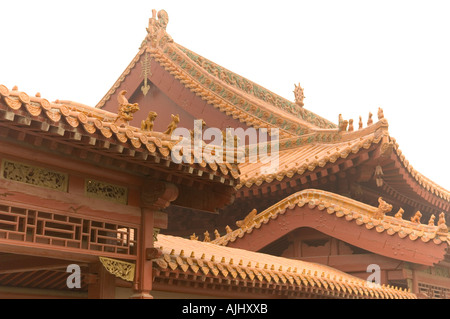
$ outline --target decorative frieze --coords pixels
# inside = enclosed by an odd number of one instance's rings
[[[56,213],[49,211],[29,209],[21,206],[9,206],[4,204],[0,204],[0,238],[4,241],[8,241],[12,244],[17,243],[21,243],[31,247],[35,244],[40,247],[49,246],[53,246],[60,250],[70,249],[72,252],[77,251],[89,251],[100,254],[114,254],[118,256],[125,256],[128,258],[136,256],[137,250],[137,242],[138,230],[135,226],[114,222],[107,222],[77,214],[65,213]]]
[[[110,258],[103,257],[99,257],[100,260],[102,264],[108,272],[117,277],[127,281],[132,281],[134,280],[135,272],[135,264],[123,261]]]
[[[3,159],[1,167],[1,177],[7,180],[24,183],[40,187],[52,189],[67,192],[68,184],[68,174],[63,173],[48,169],[14,161]]]
[[[432,299],[446,299],[450,298],[450,289],[440,286],[436,286],[420,282],[418,283],[419,293],[424,294],[429,298]]]
[[[85,179],[85,191],[86,195],[90,197],[102,199],[112,201],[123,204],[127,204],[128,193],[128,189],[125,187],[104,182],[98,181],[91,179]]]

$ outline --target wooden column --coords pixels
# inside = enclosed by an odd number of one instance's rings
[[[141,223],[138,254],[136,264],[136,270],[135,279],[133,284],[134,294],[130,297],[133,299],[152,299],[150,292],[152,289],[152,260],[157,254],[157,249],[154,248],[154,230],[160,228],[167,228],[167,218],[164,218],[165,214],[161,210],[169,206],[171,202],[177,198],[178,194],[178,188],[173,184],[161,181],[147,180],[144,184],[141,191]]]
[[[141,230],[139,244],[138,259],[136,263],[136,277],[134,285],[135,294],[130,298],[141,299],[152,299],[150,292],[152,288],[152,261],[146,259],[146,250],[153,247],[153,240],[154,222],[153,218],[154,214],[153,210],[146,208],[142,208],[141,217]]]
[[[105,269],[101,263],[96,263],[89,266],[89,272],[92,276],[89,278],[88,291],[88,299],[115,299],[115,276],[111,274]]]

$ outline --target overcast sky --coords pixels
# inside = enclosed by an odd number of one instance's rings
[[[389,0],[366,1],[319,0],[301,1],[253,1],[249,0],[205,1],[146,0],[106,1],[95,0],[59,1],[0,0],[0,83],[11,89],[15,85],[30,95],[40,92],[42,96],[52,101],[56,99],[70,100],[94,106],[109,89],[135,55],[145,35],[152,9],[165,9],[169,16],[168,32],[176,42],[238,74],[292,101],[294,84],[300,82],[305,92],[305,108],[336,123],[340,112],[346,120],[352,118],[357,122],[360,114],[366,122],[369,111],[376,115],[378,107],[382,107],[390,125],[389,130],[414,168],[450,191],[450,163],[448,157],[450,101],[450,0],[407,1]]]

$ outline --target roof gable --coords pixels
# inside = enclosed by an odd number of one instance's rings
[[[148,33],[135,57],[119,78],[96,106],[98,108],[105,108],[109,100],[116,94],[119,88],[128,90],[132,95],[138,92],[145,95],[148,93],[149,81],[154,80],[150,65],[157,63],[180,82],[185,87],[208,104],[219,110],[225,116],[230,117],[249,127],[260,128],[280,128],[280,136],[286,138],[306,134],[318,129],[335,129],[337,125],[305,109],[297,104],[287,100],[252,82],[206,59],[174,42],[172,38],[166,31],[168,16],[165,10],[160,10],[157,18],[155,10],[149,21]]]

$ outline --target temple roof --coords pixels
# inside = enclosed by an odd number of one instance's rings
[[[158,20],[155,11],[149,21],[148,33],[135,57],[110,89],[95,107],[103,108],[105,104],[118,90],[135,68],[139,66],[139,62],[144,63],[145,59],[151,59],[158,63],[186,87],[209,104],[230,116],[249,126],[257,128],[279,128],[281,137],[291,137],[306,134],[318,129],[334,129],[337,125],[292,102],[287,100],[252,82],[212,62],[176,43],[166,31],[169,15],[162,9],[158,14]],[[152,76],[148,74],[141,80],[145,81]],[[140,89],[145,90],[145,83]]]
[[[345,158],[351,153],[356,153],[375,144],[388,145],[394,150],[407,173],[423,190],[445,201],[450,203],[450,192],[416,171],[402,153],[396,141],[387,131],[387,122],[384,118],[366,128],[350,132],[339,128],[340,122],[336,124],[304,108],[302,103],[290,101],[223,67],[177,43],[166,31],[169,16],[163,9],[157,13],[154,9],[153,16],[149,20],[148,32],[135,57],[95,108],[102,108],[121,88],[126,87],[127,77],[140,77],[141,84],[135,90],[146,92],[146,81],[152,79],[150,61],[156,63],[192,92],[210,105],[231,117],[253,128],[278,128],[280,132],[280,163],[278,171],[264,174],[260,173],[261,163],[242,163],[239,167],[242,172],[239,183],[236,188],[243,190],[250,187],[281,180],[312,171],[336,160]],[[380,140],[387,140],[387,144],[383,142]]]
[[[280,293],[300,296],[305,295],[333,298],[364,298],[387,299],[416,299],[415,295],[405,290],[395,287],[375,284],[369,285],[368,281],[355,277],[330,267],[314,263],[280,257],[234,248],[226,247],[206,242],[159,234],[155,247],[161,248],[162,254],[159,259],[154,260],[156,271],[156,282],[172,277],[166,273],[183,273],[190,276],[188,281],[203,281],[209,285],[209,278],[214,278],[213,282],[218,285],[223,285],[229,287],[234,291],[251,283],[252,287],[265,286],[270,296]],[[178,275],[178,281],[182,281],[182,277]],[[222,291],[228,290],[216,288]]]
[[[350,131],[336,129],[332,130],[317,130],[312,133],[297,137],[281,139],[279,143],[278,164],[276,171],[264,172],[265,163],[248,161],[240,164],[240,182],[235,188],[245,193],[256,187],[268,187],[277,182],[296,179],[314,175],[316,179],[324,174],[329,174],[326,170],[328,164],[333,164],[339,161],[344,162],[341,166],[354,167],[362,165],[368,161],[372,161],[372,165],[377,166],[381,170],[377,173],[372,172],[372,177],[382,179],[383,187],[390,194],[404,198],[410,197],[415,198],[422,198],[442,211],[448,211],[450,200],[450,191],[437,184],[413,168],[401,150],[395,138],[390,135],[386,118],[382,117],[378,121],[363,128]],[[373,155],[363,154],[373,150],[378,149],[378,155],[379,159],[375,160]],[[339,172],[339,165],[335,164],[333,169]]]
[[[128,121],[122,119],[119,113],[114,113],[69,101],[60,101],[50,102],[38,94],[34,97],[20,91],[16,87],[11,90],[0,84],[0,110],[2,114],[2,127],[6,123],[24,130],[28,130],[34,134],[48,135],[54,138],[58,138],[65,143],[69,142],[73,147],[92,148],[97,152],[102,152],[112,155],[111,150],[115,150],[122,158],[127,157],[142,164],[147,158],[154,157],[168,161],[173,161],[171,154],[173,148],[180,141],[172,139],[170,135],[160,132],[149,131],[128,125]],[[188,162],[182,162],[183,172],[199,178],[203,175],[200,171],[206,174],[202,177],[210,180],[215,179],[234,185],[234,181],[239,178],[239,169],[237,164],[229,163],[224,164],[220,161],[215,162],[213,156],[212,161],[197,163],[191,157]],[[155,162],[149,160],[149,165],[154,166]],[[103,145],[97,145],[101,139]],[[89,139],[83,143],[84,137]]]
[[[374,207],[333,193],[312,189],[308,189],[296,193],[284,199],[260,213],[253,211],[243,220],[237,222],[238,228],[232,231],[230,227],[226,234],[213,240],[212,243],[219,245],[229,245],[236,243],[235,247],[240,247],[238,242],[243,241],[256,231],[262,236],[271,234],[271,230],[267,229],[269,225],[274,224],[277,229],[283,229],[285,234],[297,227],[312,227],[325,232],[330,231],[330,235],[337,234],[350,240],[342,239],[353,245],[369,250],[366,245],[370,240],[364,241],[364,233],[370,235],[371,240],[378,237],[377,242],[385,242],[386,249],[379,245],[374,248],[379,254],[384,255],[393,253],[387,247],[387,238],[394,246],[396,238],[416,244],[408,248],[404,247],[404,251],[400,254],[394,253],[391,257],[395,256],[399,259],[405,258],[410,261],[427,264],[437,263],[443,259],[450,241],[450,237],[444,215],[440,215],[437,221],[434,216],[424,225],[420,219],[421,216],[416,214],[411,222],[402,218],[403,213],[402,209],[393,216],[388,215],[393,207],[381,202],[379,207]],[[308,223],[305,216],[295,212],[298,207],[309,208],[315,217],[313,223]],[[336,220],[344,220],[345,224],[335,225]],[[330,226],[325,226],[327,218],[330,218]],[[354,238],[353,234],[358,234],[358,240]],[[420,241],[428,245],[418,245]],[[263,244],[260,238],[255,241]],[[336,227],[340,227],[340,231],[336,232]],[[432,252],[433,247],[440,248]],[[346,236],[347,231],[350,236]],[[385,239],[381,238],[388,235]]]
[[[346,132],[339,132],[338,130],[328,131],[319,131],[299,137],[279,140],[279,164],[277,170],[269,173],[261,173],[261,168],[268,164],[260,162],[253,162],[249,161],[245,162],[240,165],[241,173],[240,183],[236,186],[238,189],[264,183],[270,183],[277,180],[280,181],[286,178],[290,178],[297,174],[301,175],[308,171],[312,171],[329,163],[333,163],[340,158],[346,158],[352,153],[357,153],[362,149],[367,149],[373,144],[377,144],[384,138],[388,138],[387,121],[384,119],[375,124],[358,131]]]

